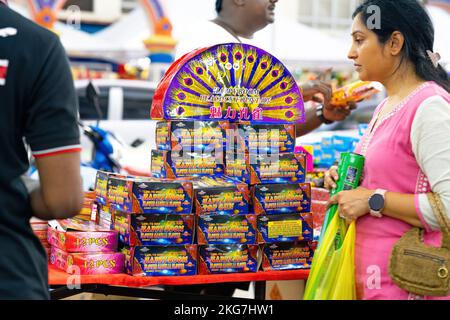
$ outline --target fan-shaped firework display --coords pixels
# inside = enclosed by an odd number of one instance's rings
[[[231,122],[274,123],[286,124],[304,122],[304,106],[302,96],[295,80],[285,66],[277,59],[268,53],[256,47],[244,44],[223,44],[204,49],[198,50],[193,54],[186,55],[172,65],[158,87],[152,104],[151,117],[156,120],[174,120],[178,119],[191,120],[226,120]]]

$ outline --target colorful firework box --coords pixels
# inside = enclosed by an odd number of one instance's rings
[[[155,120],[177,120],[227,121],[236,122],[241,121],[264,124],[284,124],[304,122],[305,114],[302,96],[295,80],[284,65],[277,59],[265,51],[247,44],[222,44],[196,51],[177,60],[166,73],[155,92],[151,110],[151,118]]]
[[[193,244],[194,240],[194,225],[195,219],[194,215],[185,215],[169,214],[165,215],[155,214],[150,215],[136,214],[129,214],[118,211],[115,212],[114,228],[119,234],[119,241],[123,244],[127,246],[156,245],[167,245],[174,244],[178,245]]]
[[[257,272],[259,267],[259,245],[235,244],[229,245],[205,245],[199,246],[199,274],[201,275],[227,273],[234,273]]]
[[[54,220],[49,222],[48,235],[48,241],[50,245],[57,247],[67,252],[72,253],[99,252],[113,252],[117,250],[118,244],[118,233],[115,231],[105,229],[92,222],[74,219],[68,219],[64,220]]]
[[[158,122],[156,126],[156,144],[158,150],[183,150],[192,151],[219,150],[223,152],[226,143],[227,131],[231,129],[231,124],[226,121],[221,121],[217,122],[211,121],[170,121],[168,122]]]
[[[118,274],[124,272],[124,266],[125,258],[124,254],[119,252],[99,253],[70,253],[52,246],[49,259],[50,263],[56,267],[69,273],[73,273],[83,275],[106,274]]]
[[[212,244],[256,244],[256,215],[202,215],[198,217],[197,234],[197,242],[199,245]]]
[[[113,177],[108,179],[108,199],[110,207],[123,212],[130,213],[163,214],[169,213],[184,214],[191,214],[193,203],[193,187],[191,182],[185,181],[176,181],[167,179],[145,178],[146,179],[137,178],[133,179],[129,178],[117,178]]]
[[[307,242],[283,242],[279,243],[264,244],[264,249],[262,265],[263,271],[287,270],[298,269],[309,269],[311,266],[313,250]]]
[[[96,201],[101,204],[106,205],[108,204],[108,180],[110,177],[125,178],[126,178],[126,176],[104,171],[98,170],[96,176],[95,187]]]
[[[195,210],[196,214],[249,214],[249,201],[250,195],[248,185],[237,180],[226,176],[203,176],[205,177],[191,178],[193,184],[195,197]]]
[[[106,229],[114,230],[114,223],[113,210],[112,210],[107,206],[100,206],[99,208],[99,212],[98,225]]]
[[[197,245],[183,245],[179,246],[147,246],[125,247],[122,251],[125,255],[125,267],[128,274],[135,276],[181,276],[196,275],[197,271]]]
[[[176,178],[185,177],[208,176],[222,175],[224,171],[223,153],[207,152],[198,152],[186,153],[175,151],[170,151],[152,150],[151,159],[151,168],[152,176],[158,178]]]
[[[309,183],[302,183],[298,184],[260,184],[252,187],[252,200],[254,212],[256,214],[272,214],[295,213],[307,213],[311,211],[311,188]]]
[[[267,215],[259,215],[257,220],[258,238],[258,243],[290,242],[291,241],[313,241],[313,218],[311,213],[295,213],[293,214]]]
[[[292,153],[265,155],[245,154],[238,154],[226,153],[226,167],[225,171],[226,175],[237,178],[241,181],[252,185],[268,183],[301,183],[305,182],[306,164],[306,158],[304,154],[298,154]]]
[[[273,154],[294,152],[296,135],[295,137],[295,124],[283,125],[270,124],[270,125],[238,124],[238,140],[237,147],[249,153],[256,154]]]

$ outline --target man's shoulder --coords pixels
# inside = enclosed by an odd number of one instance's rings
[[[11,9],[3,6],[0,10],[0,30],[8,28],[15,29],[15,33],[20,41],[17,41],[19,46],[22,42],[25,45],[29,45],[35,43],[39,47],[43,45],[50,46],[58,41],[58,36],[53,32],[39,25],[27,18],[23,16],[19,13]]]

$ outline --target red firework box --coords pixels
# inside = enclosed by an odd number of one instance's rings
[[[124,254],[119,252],[99,253],[69,253],[56,247],[52,247],[50,253],[49,262],[54,266],[71,274],[87,275],[102,274],[119,274],[124,272],[125,258]]]
[[[65,220],[56,220],[49,222],[48,235],[48,241],[51,246],[57,247],[67,252],[72,253],[99,252],[113,252],[117,250],[118,244],[118,232],[104,229],[92,222],[75,219],[67,219]]]
[[[165,214],[129,214],[115,211],[114,229],[119,232],[119,241],[126,246],[157,245],[178,245],[193,244],[194,240],[195,224],[195,215]]]
[[[232,273],[236,273],[257,272],[261,261],[259,245],[243,244],[228,244],[226,245],[203,245],[199,246],[199,260],[198,273],[201,275],[215,274]]]
[[[305,182],[306,166],[306,156],[303,154],[294,153],[272,154],[268,155],[256,154],[226,153],[225,162],[226,162],[225,175],[236,178],[243,182],[253,185],[267,183],[301,183]]]
[[[135,276],[182,276],[197,275],[197,245],[168,245],[166,246],[145,246],[125,247],[121,250],[125,255],[125,267],[128,274]]]
[[[150,178],[124,178],[110,177],[108,180],[108,200],[110,208],[116,210],[127,213],[164,214],[168,213],[181,214],[192,214],[193,200],[193,186],[191,182],[187,181],[177,181],[168,179]]]
[[[314,187],[312,188],[311,189],[311,199],[315,201],[329,201],[330,197],[330,193],[327,189]]]
[[[314,236],[314,240],[317,241],[319,240],[322,229],[323,224],[328,208],[328,201],[319,201],[313,200],[312,203],[312,208],[311,210],[313,214],[313,220]]]
[[[178,150],[197,151],[218,150],[223,152],[226,145],[226,137],[231,133],[227,132],[233,129],[234,126],[227,121],[159,121],[156,126],[156,144],[158,150]]]
[[[151,168],[152,176],[156,178],[169,178],[171,179],[178,178],[204,176],[214,176],[223,175],[224,171],[224,165],[223,152],[214,150],[197,152],[175,151],[170,151],[152,150],[151,157]]]

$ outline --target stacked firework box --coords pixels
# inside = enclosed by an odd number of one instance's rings
[[[156,142],[158,150],[152,150],[152,176],[160,178],[172,178],[178,181],[192,182],[194,192],[194,208],[198,250],[198,274],[207,274],[243,272],[256,272],[258,268],[258,247],[256,243],[256,216],[249,211],[250,195],[248,185],[234,178],[224,175],[225,168],[224,157],[227,146],[227,138],[233,131],[234,125],[227,121],[162,121],[157,123]]]
[[[118,233],[121,250],[125,257],[125,268],[128,274],[135,276],[153,276],[192,275],[196,274],[197,266],[197,247],[193,245],[195,229],[194,225],[195,219],[192,213],[193,201],[193,191],[192,182],[171,179],[125,176],[98,171],[97,175],[96,188],[98,206],[97,217],[99,225],[112,225],[114,230]]]
[[[41,220],[37,218],[33,217],[32,219],[31,217],[30,224],[32,229],[34,233],[38,238],[42,244],[47,254],[47,257],[50,257],[51,247],[47,239],[47,230],[48,222],[46,221]]]

